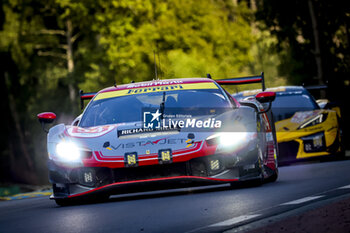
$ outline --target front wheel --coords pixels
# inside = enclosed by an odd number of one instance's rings
[[[268,182],[275,182],[278,178],[278,168],[276,168],[271,176],[268,178],[267,179]]]
[[[56,204],[60,206],[67,206],[74,205],[75,203],[68,199],[55,199]]]

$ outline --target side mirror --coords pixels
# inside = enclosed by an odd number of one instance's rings
[[[44,112],[37,115],[37,116],[39,120],[40,124],[41,122],[42,127],[45,132],[47,132],[49,131],[45,129],[45,124],[48,124],[53,122],[56,118],[56,114],[51,112]]]
[[[260,103],[265,103],[274,101],[276,97],[276,93],[274,92],[260,92],[262,93],[258,93],[255,97]]]
[[[255,96],[256,100],[260,102],[261,103],[268,103],[268,105],[267,109],[260,112],[258,113],[260,114],[268,112],[271,108],[272,103],[275,99],[276,97],[276,93],[274,92],[262,92],[260,93],[259,93]]]

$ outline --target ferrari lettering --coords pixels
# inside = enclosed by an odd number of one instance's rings
[[[171,85],[157,86],[153,86],[142,88],[125,89],[121,90],[112,91],[99,93],[93,100],[94,101],[104,99],[130,95],[139,94],[158,92],[167,91],[188,90],[212,89],[218,89],[218,88],[214,83],[210,82],[205,82],[203,83],[188,83]]]
[[[153,92],[168,91],[179,90],[183,89],[183,86],[181,85],[169,85],[167,86],[159,86],[155,87],[143,88],[132,89],[128,90],[127,94],[135,94],[146,93]]]

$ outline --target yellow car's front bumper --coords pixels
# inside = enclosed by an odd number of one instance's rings
[[[288,119],[282,121],[276,122],[276,132],[279,149],[279,162],[292,161],[320,156],[332,155],[341,150],[340,142],[341,142],[337,117],[335,111],[328,111],[328,116],[325,121],[319,124],[302,129],[297,128],[301,125],[293,122]]]

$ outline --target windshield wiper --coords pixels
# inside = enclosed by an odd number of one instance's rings
[[[161,115],[160,116],[161,120],[163,120],[163,116],[165,107],[165,101],[166,93],[164,90],[163,94],[162,101],[160,104],[160,111]]]

